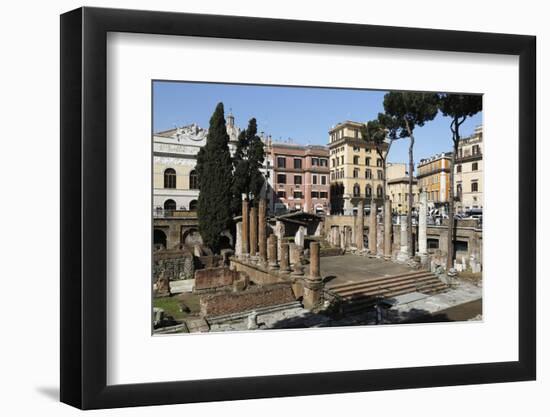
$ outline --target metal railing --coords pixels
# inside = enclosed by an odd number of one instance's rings
[[[159,208],[153,208],[153,218],[192,218],[197,217],[197,210],[175,210]]]

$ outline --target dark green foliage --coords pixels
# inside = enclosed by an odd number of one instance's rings
[[[445,94],[440,94],[440,109],[443,115],[451,117],[453,120],[451,127],[453,130],[453,124],[457,123],[456,129],[465,121],[467,117],[470,117],[482,110],[482,95]]]
[[[391,119],[384,114],[379,112],[378,118],[365,123],[362,130],[362,135],[363,139],[370,143],[374,144],[377,149],[382,148],[386,142],[386,138],[389,131],[389,129],[384,122]]]
[[[438,113],[439,96],[434,93],[391,92],[384,96],[384,103],[385,114],[384,119],[388,124],[390,128],[389,133],[391,139],[410,137],[416,126],[423,126],[425,122],[433,120]]]
[[[331,213],[332,215],[343,214],[344,202],[343,196],[344,192],[344,185],[340,181],[336,183],[331,183],[330,188],[330,195]]]
[[[231,209],[234,215],[240,214],[242,197],[242,194],[248,194],[258,198],[265,180],[260,170],[265,158],[264,145],[257,133],[257,123],[254,117],[249,122],[247,129],[241,132],[238,139],[237,148],[233,160],[234,174],[231,189],[232,198],[231,201]],[[254,204],[257,204],[257,198],[255,198]]]
[[[232,181],[232,164],[228,145],[229,139],[226,128],[223,103],[219,103],[216,108],[210,120],[206,145],[202,147],[197,156],[196,172],[198,176],[200,192],[198,202],[199,231],[205,245],[211,248],[214,252],[218,252],[220,248],[221,233],[231,226],[232,219],[230,207],[231,198],[230,189]]]

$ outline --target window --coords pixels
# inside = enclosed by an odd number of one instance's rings
[[[277,157],[277,167],[280,168],[286,168],[286,158],[282,157]]]
[[[382,161],[382,160],[383,159],[379,158],[377,160],[376,166],[377,164],[377,167],[381,167],[383,166]]]
[[[170,168],[169,168],[164,171],[164,188],[173,189],[177,188],[176,187],[176,173],[174,169]]]
[[[198,207],[198,201],[196,200],[191,200],[189,204],[189,211],[196,211]]]
[[[177,210],[176,209],[176,203],[174,200],[170,199],[169,199],[164,202],[164,210],[169,211]]]
[[[327,167],[328,167],[328,159],[324,158],[322,158],[318,161],[320,162],[320,166]]]
[[[317,191],[312,191],[311,194],[311,198],[319,198],[319,192]]]
[[[277,197],[280,198],[286,198],[286,192],[284,191],[278,191],[277,193]]]
[[[333,172],[331,172],[331,180],[335,180],[335,173]]]
[[[366,185],[365,191],[365,195],[368,197],[371,197],[372,195],[372,189],[370,185]]]
[[[471,191],[474,192],[478,192],[478,182],[476,181],[472,181],[471,184]]]
[[[359,176],[359,169],[354,169],[353,174],[353,178],[358,178]]]
[[[354,129],[354,137],[357,138],[359,137],[359,133],[358,129]]]
[[[358,165],[359,163],[359,156],[354,156],[353,159],[353,163],[354,165]]]
[[[324,174],[322,177],[321,175],[321,183],[322,185],[326,185],[327,183],[327,178]]]
[[[294,161],[294,169],[301,169],[302,167],[302,160],[297,158],[295,158]]]
[[[328,193],[326,192],[320,192],[320,198],[326,198],[324,199],[328,198]]]
[[[300,199],[304,198],[302,196],[302,192],[300,191],[294,191],[293,195],[294,199]]]
[[[294,178],[294,184],[297,185],[301,185],[302,183],[302,177],[298,175],[295,175]]]
[[[277,177],[277,183],[282,184],[286,184],[286,175],[284,174],[278,174]]]
[[[372,171],[370,169],[366,169],[365,174],[365,178],[368,179],[372,179]]]
[[[197,174],[195,170],[192,170],[189,175],[189,179],[190,189],[199,189],[198,182],[198,178]]]
[[[355,197],[359,197],[360,195],[360,189],[359,184],[356,183],[353,188],[353,196]]]
[[[383,189],[382,186],[379,185],[377,188],[377,197],[380,198],[381,198],[383,193]]]
[[[353,146],[353,151],[355,152],[359,152],[360,150],[361,149],[357,146]]]
[[[383,172],[382,170],[378,170],[377,172],[377,176],[378,180],[383,180]]]
[[[337,162],[337,159],[333,158],[332,161],[332,167],[335,167]]]
[[[439,239],[429,238],[427,240],[427,245],[428,249],[439,249]]]
[[[461,173],[462,171],[462,167],[459,163],[459,165],[457,165],[456,170],[457,173]]]
[[[478,162],[474,162],[473,164],[472,162],[472,171],[477,171],[478,169]]]
[[[467,252],[468,250],[468,242],[466,241],[461,241],[457,240],[453,243],[455,243],[455,251],[458,252]]]
[[[472,148],[472,155],[476,155],[480,154],[480,150],[479,145],[474,145]]]
[[[344,178],[345,177],[344,174],[344,170],[343,167],[340,171],[340,178]]]
[[[318,166],[319,164],[319,159],[317,158],[312,158],[312,166]]]
[[[369,157],[365,158],[365,165],[370,166],[371,159],[372,158]]]
[[[317,183],[317,175],[313,175],[312,178],[312,184],[316,185]]]

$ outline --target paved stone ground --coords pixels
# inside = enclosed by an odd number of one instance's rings
[[[468,281],[462,280],[457,280],[457,286],[443,293],[430,296],[425,298],[410,302],[400,302],[400,297],[395,297],[396,304],[387,311],[386,319],[391,322],[425,322],[448,321],[460,321],[473,319],[482,314],[482,288],[475,285]]]
[[[328,288],[336,284],[350,283],[360,281],[371,278],[376,278],[395,275],[415,271],[406,265],[396,263],[376,258],[372,258],[350,254],[341,256],[321,257],[320,261],[321,273],[325,281]]]

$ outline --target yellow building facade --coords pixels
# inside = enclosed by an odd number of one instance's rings
[[[365,201],[365,206],[369,206],[372,198],[377,199],[380,203],[383,193],[383,166],[382,159],[374,147],[363,139],[361,133],[362,123],[352,121],[348,121],[335,125],[329,132],[329,147],[330,178],[331,186],[340,185],[342,188],[338,196],[331,195],[331,199],[340,197],[343,201],[342,207],[344,214],[351,214],[360,200]]]
[[[403,163],[387,163],[387,195],[392,203],[392,212],[399,214],[406,214],[409,209],[409,179],[407,169],[407,164]],[[419,190],[417,178],[413,178],[413,207],[417,206],[419,199]]]
[[[428,204],[432,207],[437,207],[445,204],[449,202],[450,186],[450,173],[451,153],[443,153],[427,159],[422,159],[418,165],[417,172],[418,185],[419,189],[427,192],[427,196]]]

